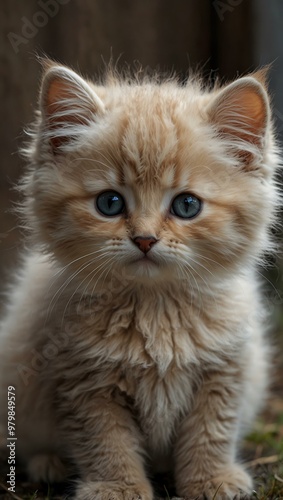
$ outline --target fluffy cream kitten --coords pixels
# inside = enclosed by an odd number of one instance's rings
[[[5,438],[7,425],[7,386],[15,386],[17,451],[33,479],[58,480],[64,476],[66,459],[74,463],[80,477],[75,496],[76,500],[153,500],[153,490],[149,478],[153,470],[174,470],[177,495],[188,498],[228,499],[245,497],[252,491],[252,480],[237,459],[238,443],[264,401],[268,375],[267,345],[263,337],[266,317],[260,294],[256,268],[266,251],[272,248],[269,233],[279,201],[275,178],[278,160],[273,138],[269,103],[263,77],[260,73],[241,78],[226,86],[208,91],[197,81],[190,80],[185,87],[174,81],[122,79],[109,75],[105,84],[95,85],[64,66],[46,62],[40,96],[40,110],[30,146],[27,151],[30,166],[23,183],[25,202],[23,210],[32,235],[17,282],[12,290],[1,330],[1,418]]]

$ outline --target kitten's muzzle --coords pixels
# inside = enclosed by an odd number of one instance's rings
[[[138,236],[132,240],[138,247],[141,251],[145,253],[145,254],[149,252],[153,245],[158,241],[155,237],[151,236]]]

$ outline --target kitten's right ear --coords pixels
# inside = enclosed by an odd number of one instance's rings
[[[45,72],[43,77],[40,95],[40,105],[43,122],[43,131],[45,135],[49,140],[53,150],[55,153],[60,152],[60,148],[79,136],[91,123],[95,122],[97,115],[104,113],[104,104],[86,81],[73,71],[67,68],[48,61],[44,66]]]
[[[218,131],[219,136],[228,139],[236,154],[242,161],[244,165],[250,167],[253,161],[254,153],[260,152],[264,151],[266,134],[269,125],[270,117],[270,112],[267,94],[261,80],[257,79],[256,75],[240,78],[218,92],[209,105],[208,110],[208,114],[210,121],[214,124]],[[262,80],[264,74],[259,74]]]

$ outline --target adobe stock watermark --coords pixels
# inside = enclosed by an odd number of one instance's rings
[[[233,12],[236,7],[240,5],[243,1],[244,0],[224,0],[226,1],[220,0],[214,0],[212,4],[221,22],[222,21],[224,20],[224,15],[228,12]]]
[[[21,33],[8,32],[7,38],[10,42],[12,47],[17,55],[19,51],[19,47],[23,44],[28,44],[30,40],[34,38],[37,34],[40,29],[44,27],[48,24],[49,19],[55,17],[59,11],[61,5],[67,5],[71,0],[38,0],[38,5],[41,9],[34,13],[31,20],[24,16],[21,18],[22,24]]]

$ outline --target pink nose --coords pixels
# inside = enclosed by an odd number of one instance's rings
[[[146,236],[144,237],[140,236],[133,239],[134,243],[138,246],[140,250],[146,254],[157,241],[157,240],[155,237],[151,236]]]

